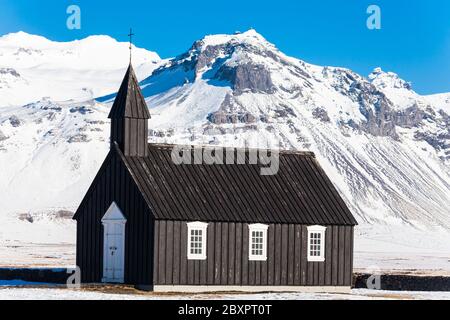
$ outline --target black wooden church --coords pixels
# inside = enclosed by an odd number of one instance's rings
[[[353,249],[353,232],[356,221],[313,154],[309,152],[280,152],[279,157],[279,171],[272,175],[261,175],[261,164],[249,163],[250,150],[234,149],[236,164],[176,164],[171,156],[175,145],[148,144],[148,121],[150,113],[142,94],[135,74],[130,64],[109,116],[111,120],[111,149],[76,213],[74,218],[77,222],[77,264],[81,270],[83,283],[126,283],[157,291],[289,291],[302,290],[325,291],[344,291],[350,288],[352,281]],[[195,147],[185,147],[185,152],[194,152]]]

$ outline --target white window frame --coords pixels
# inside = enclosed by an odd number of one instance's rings
[[[307,255],[308,261],[311,262],[324,262],[325,260],[325,235],[326,227],[317,225],[313,226],[310,226],[307,228],[308,230]],[[314,234],[316,233],[320,234],[320,254],[319,256],[315,256],[311,255],[311,246],[312,234]]]
[[[249,225],[249,261],[267,261],[267,232],[269,227],[268,225],[260,224],[253,224]],[[252,254],[252,247],[253,243],[252,234],[254,232],[262,232],[263,237],[262,242],[262,248],[263,254],[261,255],[256,255]]]
[[[207,231],[208,223],[200,222],[194,222],[190,223],[187,223],[188,230],[187,245],[187,254],[188,260],[206,260],[207,258],[207,252],[206,254],[207,246]],[[195,254],[191,253],[191,247],[192,243],[191,238],[191,234],[193,230],[198,230],[202,232],[201,250],[201,254]]]

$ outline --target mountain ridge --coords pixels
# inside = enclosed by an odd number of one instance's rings
[[[66,42],[60,42],[52,41],[40,36],[32,35],[23,32],[19,32],[0,37],[0,107],[20,106],[46,98],[58,101],[70,100],[83,101],[116,91],[129,59],[129,44],[125,42],[119,42],[108,36],[91,36],[83,39]],[[140,48],[134,47],[134,60],[138,76],[142,79],[150,75],[162,60],[156,53]]]
[[[144,77],[141,86],[152,116],[150,123],[150,141],[159,143],[202,144],[217,146],[276,148],[313,151],[359,221],[364,224],[402,224],[450,229],[450,214],[446,205],[450,202],[450,95],[420,96],[393,73],[382,73],[380,68],[373,77],[363,77],[346,68],[316,66],[285,55],[253,30],[243,34],[208,36],[194,43],[188,51],[172,59],[159,61],[149,77]],[[91,94],[89,101],[60,103],[48,99],[22,107],[3,108],[0,114],[0,164],[11,169],[0,174],[0,181],[8,182],[0,185],[0,200],[19,198],[22,207],[8,208],[10,213],[43,208],[66,206],[72,208],[77,206],[108,150],[109,124],[106,118],[114,96],[94,101]],[[45,174],[51,177],[51,187],[44,192],[38,187]],[[23,188],[23,195],[17,196],[13,191]],[[12,160],[19,151],[24,155]],[[52,164],[52,172],[48,172],[48,164]],[[33,180],[25,183],[31,174]],[[123,74],[116,79],[120,83]]]

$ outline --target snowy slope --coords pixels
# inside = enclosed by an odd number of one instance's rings
[[[9,170],[0,170],[0,190],[4,210],[9,211],[14,210],[23,212],[35,208],[61,207],[66,208],[75,205],[86,186],[92,180],[90,176],[101,164],[108,150],[108,139],[106,129],[107,110],[104,106],[91,102],[78,105],[55,104],[49,101],[43,101],[20,107],[10,107],[0,113],[1,131],[8,138],[1,143],[0,152],[0,166]],[[82,172],[89,172],[88,177]],[[5,201],[11,198],[15,201]]]
[[[318,158],[362,226],[360,235],[369,239],[368,243],[390,243],[387,236],[380,242],[376,235],[368,235],[368,230],[399,230],[411,225],[420,230],[433,230],[447,234],[450,229],[450,95],[421,96],[414,92],[411,85],[394,74],[377,69],[366,78],[348,69],[317,66],[287,56],[253,30],[241,34],[208,36],[196,42],[188,51],[173,59],[153,63],[151,54],[142,50],[142,61],[135,52],[135,67],[141,62],[142,70],[154,73],[142,81],[143,92],[151,109],[150,131],[151,141],[158,142],[283,148],[315,151]],[[8,220],[11,226],[22,213],[38,217],[43,213],[76,208],[101,164],[108,150],[109,126],[107,115],[112,102],[112,97],[91,100],[91,96],[103,96],[117,89],[124,72],[122,63],[127,61],[126,46],[104,36],[67,44],[59,44],[37,37],[29,49],[43,50],[41,46],[77,46],[81,43],[101,44],[104,40],[124,52],[102,63],[92,64],[83,57],[82,70],[93,70],[91,74],[75,79],[73,86],[54,92],[51,100],[33,95],[41,90],[36,82],[28,82],[30,97],[13,94],[20,82],[11,70],[0,75],[11,88],[1,89],[25,100],[40,101],[23,106],[0,108],[0,169],[0,201],[0,222]],[[34,72],[37,76],[42,71],[46,79],[48,70],[59,70],[64,63],[52,59],[44,60],[37,67],[26,60],[20,61],[20,68],[0,55],[3,67],[13,69],[18,73]],[[16,226],[0,230],[0,238],[19,237]],[[54,237],[66,242],[73,241],[73,234],[66,235],[56,230]],[[416,233],[402,232],[395,239],[408,245],[408,236]],[[83,97],[78,87],[90,85],[93,93]],[[28,240],[23,231],[28,222],[20,221],[21,239]],[[429,250],[428,244],[418,241],[413,246]],[[88,44],[85,58],[90,56],[93,44]],[[7,36],[0,41],[0,47],[6,48]],[[98,79],[97,74],[103,72],[112,76]],[[18,40],[11,41],[17,47],[24,45]],[[71,99],[88,101],[74,103]],[[74,226],[67,226],[70,234]],[[10,100],[5,105],[16,104]]]
[[[434,106],[438,109],[443,111],[448,114],[450,114],[450,93],[445,93],[443,94],[439,94],[427,96],[424,97],[428,103]]]
[[[71,42],[55,42],[39,36],[19,32],[0,37],[0,106],[18,106],[39,100],[46,97],[56,100],[72,100],[81,101],[114,92],[120,84],[120,79],[126,69],[129,55],[129,43],[120,43],[108,36],[91,36],[85,39]],[[134,55],[133,59],[138,76],[142,78],[149,76],[160,60],[157,54],[144,49],[134,48]]]

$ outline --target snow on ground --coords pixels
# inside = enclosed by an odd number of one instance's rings
[[[134,290],[129,294],[119,294],[96,291],[69,289],[45,288],[5,288],[0,290],[0,300],[188,300],[283,300],[390,300],[394,299],[409,300],[450,300],[450,292],[409,292],[387,291],[378,291],[362,289],[353,290],[348,294],[308,293],[278,293],[244,294],[240,293],[234,294],[219,294],[171,295],[139,292]]]
[[[437,229],[433,231],[416,229],[410,226],[368,226],[362,225],[355,228],[355,241],[354,268],[356,272],[371,272],[378,269],[384,273],[391,273],[402,274],[406,273],[430,275],[450,275],[450,232]]]
[[[25,268],[40,267],[70,267],[75,265],[76,256],[75,255],[75,244],[63,244],[35,243],[16,241],[0,241],[0,267],[21,267]]]
[[[0,266],[5,267],[43,267],[54,266],[65,267],[75,265],[76,223],[68,218],[63,219],[45,215],[41,217],[34,217],[33,224],[26,220],[20,220],[16,217],[7,217],[1,220],[2,224],[0,231]]]

